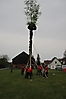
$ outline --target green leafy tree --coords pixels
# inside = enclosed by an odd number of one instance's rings
[[[40,11],[40,7],[36,0],[26,0],[24,1],[25,3],[25,9],[24,7],[25,11],[25,15],[27,16],[28,22],[27,23],[29,24],[36,23],[41,13]]]

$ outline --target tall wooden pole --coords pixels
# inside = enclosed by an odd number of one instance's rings
[[[36,25],[34,23],[30,23],[32,24],[29,24],[28,29],[30,30],[30,34],[29,43],[29,53],[30,61],[30,65],[31,67],[31,63],[32,51],[32,40],[33,34],[33,30],[36,30]]]
[[[30,39],[29,44],[29,53],[30,61],[30,65],[31,67],[31,63],[32,51],[32,40],[33,34],[33,30],[30,30],[30,37],[29,41]]]
[[[31,62],[32,52],[32,42],[33,30],[36,30],[36,23],[38,19],[38,17],[39,17],[41,13],[39,9],[40,9],[40,7],[38,3],[37,4],[37,0],[24,0],[25,6],[25,15],[27,16],[28,22],[27,23],[29,31],[30,29],[30,34],[29,47],[29,52],[30,60],[30,64],[31,66]]]

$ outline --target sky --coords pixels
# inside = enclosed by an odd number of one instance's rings
[[[66,0],[37,0],[37,1],[40,5],[40,9],[41,13],[42,13],[37,22],[37,29],[33,34],[33,49],[32,53],[36,60],[38,53],[40,56],[41,61],[43,61],[48,59],[52,59],[53,57],[62,58],[64,50],[66,50]],[[29,54],[29,30],[27,28],[27,24],[26,26],[27,21],[26,17],[24,13],[24,6],[25,8],[24,0],[0,0],[0,55],[9,55],[7,56],[11,59],[10,60],[14,57],[20,53],[24,51]]]

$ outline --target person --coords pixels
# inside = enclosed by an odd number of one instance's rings
[[[38,64],[37,69],[37,74],[35,75],[40,75],[40,66]]]
[[[42,67],[43,66],[39,65],[37,67],[37,74],[35,74],[40,76],[40,73],[42,76]]]
[[[48,78],[48,66],[46,64],[43,71],[43,77]]]
[[[26,69],[26,71],[25,78],[31,77],[29,78],[32,79],[32,67],[31,66],[27,66]]]
[[[11,62],[10,69],[11,74],[13,71],[13,64]]]
[[[28,69],[28,66],[26,66],[25,71],[25,78],[28,78],[28,71],[27,73]]]
[[[42,76],[42,66],[40,64],[40,73]]]
[[[48,78],[48,66],[46,64],[46,78]]]
[[[26,66],[22,65],[21,70],[21,74],[24,75],[24,71],[25,67]]]
[[[28,67],[27,74],[27,78],[29,75],[31,80],[32,78],[32,67],[30,67],[32,66]]]

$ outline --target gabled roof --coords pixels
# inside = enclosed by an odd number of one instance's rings
[[[49,64],[51,63],[56,59],[60,62],[57,58],[58,57],[54,57],[54,58],[51,59],[53,60],[45,60],[44,63],[48,65]]]
[[[28,54],[23,51],[23,52],[18,55],[12,59],[13,64],[22,64],[22,63],[26,64],[28,62],[29,56]]]
[[[27,53],[23,51],[23,52],[19,54],[15,57],[12,59],[12,63],[15,64],[25,64],[29,63],[30,59],[28,54]],[[34,64],[35,60],[33,56],[31,57],[31,61],[32,59],[31,63]]]
[[[52,58],[52,60],[44,60],[44,63],[48,65],[48,64],[52,63],[56,58],[63,66],[63,64],[66,65],[66,57],[65,57],[58,59],[57,57],[53,57],[55,58]]]
[[[52,62],[56,59],[60,62],[58,58],[56,57],[55,57],[50,61]]]
[[[58,60],[61,62],[61,63],[66,65],[66,57],[64,57]]]
[[[45,60],[44,63],[45,64],[47,65],[51,63],[51,60]]]
[[[62,57],[64,58],[59,59],[59,61],[66,61],[66,57]]]

